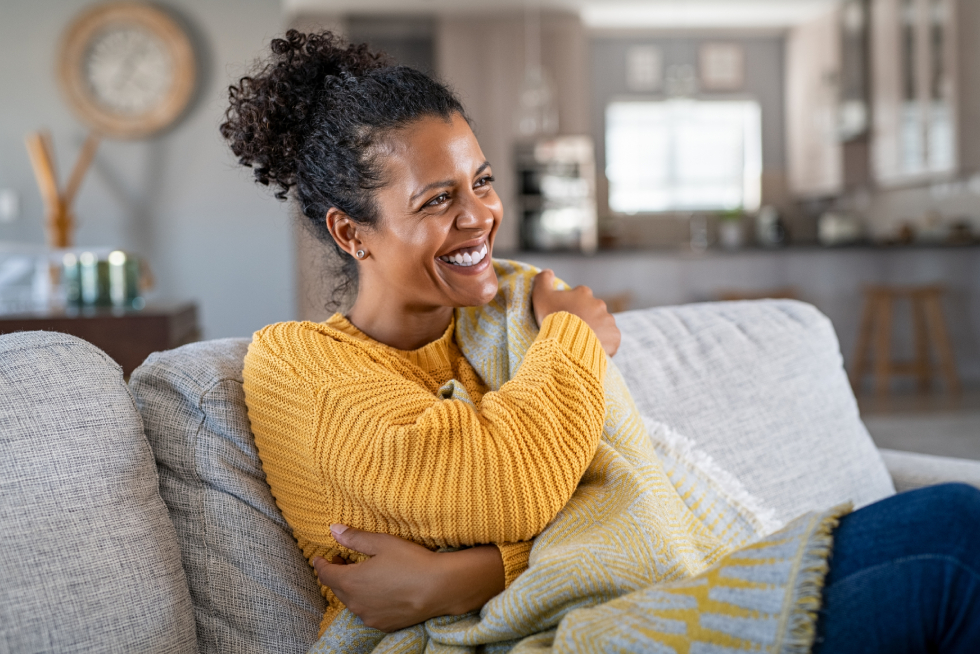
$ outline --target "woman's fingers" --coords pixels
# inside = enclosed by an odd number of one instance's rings
[[[535,276],[532,292],[540,288],[547,290],[554,290],[555,275],[552,269],[544,269]]]
[[[313,560],[313,565],[320,583],[332,589],[340,586],[340,578],[346,566],[341,564],[333,563],[329,563],[324,559],[316,556]]]
[[[386,547],[397,547],[403,540],[387,534],[368,532],[338,524],[333,524],[330,528],[334,539],[341,545],[356,552],[371,556],[375,556],[382,552]]]
[[[552,312],[550,308],[551,303],[548,300],[549,292],[554,290],[555,282],[555,276],[553,271],[549,269],[545,269],[536,275],[533,281],[532,292],[532,308],[535,319],[539,327],[547,315]]]
[[[594,297],[592,289],[583,285],[564,291],[555,289],[556,279],[553,270],[545,269],[535,276],[532,292],[532,302],[534,317],[540,327],[548,314],[562,311],[566,311],[578,316],[591,327],[600,341],[604,350],[610,357],[618,351],[621,335],[616,325],[614,317],[609,313],[606,303],[600,299]]]
[[[602,346],[607,355],[611,357],[615,355],[621,343],[621,333],[615,322],[615,318],[610,314],[600,329],[596,332]]]
[[[420,545],[386,534],[378,534],[333,524],[330,529],[338,543],[352,550],[369,555],[367,559],[358,563],[342,565],[333,564],[318,556],[312,562],[321,584],[330,588],[340,601],[368,626],[388,631],[419,623],[438,614],[444,603],[442,595],[446,582],[446,574],[440,564],[450,561]]]

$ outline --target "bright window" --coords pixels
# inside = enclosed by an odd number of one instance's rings
[[[741,208],[747,211],[759,209],[761,189],[761,121],[759,105],[753,101],[708,101],[676,99],[664,101],[626,101],[609,103],[606,110],[606,173],[609,183],[609,202],[611,211],[628,214],[683,210],[725,210]]]

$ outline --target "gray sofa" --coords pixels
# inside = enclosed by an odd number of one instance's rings
[[[248,428],[241,383],[241,365],[248,339],[211,340],[152,355],[125,385],[119,367],[95,347],[65,334],[26,331],[0,338],[0,652],[304,652],[314,640],[323,605],[312,572],[298,550],[266,486]],[[837,341],[829,321],[812,307],[790,300],[689,305],[619,314],[624,341],[616,359],[647,422],[683,436],[695,459],[736,480],[758,509],[783,522],[803,511],[849,500],[860,506],[902,490],[944,481],[964,481],[980,486],[980,463],[877,450],[863,426],[843,370]]]

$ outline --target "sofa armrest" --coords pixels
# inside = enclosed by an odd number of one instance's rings
[[[952,482],[962,482],[980,488],[980,461],[929,455],[881,448],[880,453],[893,480],[896,491],[900,492],[930,485]]]

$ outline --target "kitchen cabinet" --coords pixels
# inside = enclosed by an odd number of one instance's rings
[[[786,48],[786,92],[788,171],[791,192],[798,197],[830,197],[857,186],[903,187],[964,178],[980,171],[980,32],[980,0],[847,0],[821,16],[789,31]]]
[[[795,195],[801,197],[825,196],[839,193],[843,189],[844,177],[842,144],[838,136],[837,124],[841,59],[839,10],[835,8],[817,18],[790,31],[786,45],[786,97],[788,174],[790,190]]]
[[[961,63],[967,68],[976,68],[980,62],[960,61],[958,46],[958,16],[960,8],[976,0],[871,0],[871,23],[873,128],[872,137],[872,170],[876,183],[891,186],[948,178],[961,170],[960,144],[961,140],[959,96],[961,81],[958,68]]]
[[[868,0],[845,0],[817,18],[793,29],[787,37],[786,56],[786,94],[789,189],[800,198],[824,197],[838,195],[850,187],[867,185],[869,178],[868,152],[870,115],[869,102],[868,29]]]

